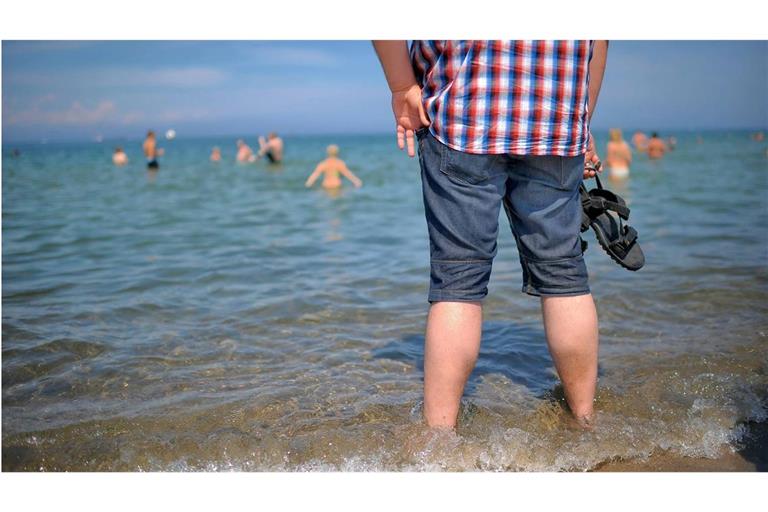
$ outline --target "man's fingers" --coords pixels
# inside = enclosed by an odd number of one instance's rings
[[[399,149],[404,149],[405,145],[405,130],[403,126],[398,124],[397,129],[397,144]]]
[[[593,161],[585,161],[584,171],[583,176],[584,174],[584,179],[595,177],[598,173],[602,171],[601,167],[601,163],[599,159],[595,154],[595,158],[591,159]]]
[[[422,106],[420,106],[419,111],[420,120],[423,126],[427,126],[430,124],[428,119],[427,119],[426,115]]]
[[[409,157],[415,156],[414,141],[414,131],[409,129],[410,130],[406,130],[405,134],[407,146],[407,150]]]

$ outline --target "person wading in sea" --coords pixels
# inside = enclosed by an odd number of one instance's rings
[[[424,364],[424,417],[431,427],[455,427],[463,390],[479,354],[483,304],[496,250],[499,210],[503,203],[519,250],[523,273],[523,292],[540,298],[547,341],[573,416],[585,428],[593,422],[593,402],[597,384],[598,322],[580,242],[581,205],[578,190],[583,178],[595,176],[594,165],[599,161],[589,129],[605,67],[608,41],[414,41],[409,53],[406,41],[373,41],[392,95],[398,146],[415,156],[414,135],[418,141],[424,203],[430,243],[431,275]]]
[[[159,164],[157,158],[163,154],[163,149],[157,148],[156,137],[154,131],[149,130],[143,144],[143,151],[147,161],[147,168],[155,170],[159,169]]]
[[[621,180],[629,177],[629,169],[632,159],[632,152],[627,142],[623,139],[621,129],[614,128],[609,131],[609,140],[606,147],[606,164],[609,170],[609,177],[614,180]]]
[[[266,156],[270,163],[277,164],[281,162],[283,157],[283,149],[284,145],[283,140],[274,132],[270,132],[266,140],[263,136],[258,138],[260,147],[257,157]]]
[[[648,142],[647,147],[647,154],[650,159],[661,159],[668,150],[669,152],[669,147],[665,143],[658,135],[656,132],[653,132]]]

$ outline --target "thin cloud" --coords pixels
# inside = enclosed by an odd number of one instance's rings
[[[86,85],[90,87],[134,87],[203,88],[222,84],[229,78],[229,74],[219,69],[207,67],[152,68],[113,68],[91,69],[85,72],[66,71],[16,72],[5,70],[5,78],[9,84],[17,86],[46,86],[53,87]]]
[[[175,123],[204,120],[209,118],[211,114],[208,109],[197,107],[167,109],[149,114],[141,110],[121,111],[113,101],[105,100],[89,106],[77,101],[72,102],[67,108],[58,108],[51,104],[52,98],[49,94],[35,99],[27,108],[21,109],[6,107],[3,112],[3,123],[12,126],[89,126],[107,123],[113,123],[117,125],[129,126],[141,123]]]
[[[157,117],[157,121],[164,122],[170,122],[193,121],[206,119],[210,116],[210,112],[206,109],[200,108],[186,108],[188,109],[176,110],[167,110],[160,113]]]
[[[142,85],[173,87],[207,87],[221,84],[228,78],[228,74],[215,68],[199,67],[190,67],[186,68],[171,68],[151,70],[132,70],[128,71],[122,70],[116,73],[111,74],[107,82],[113,85],[129,85],[133,86]]]
[[[123,115],[121,120],[122,124],[127,125],[131,125],[136,124],[144,120],[147,116],[142,112],[130,112]]]
[[[28,109],[9,113],[4,122],[12,125],[31,125],[36,124],[59,125],[89,125],[101,123],[114,117],[116,113],[116,105],[110,101],[102,101],[93,107],[89,108],[76,101],[67,108],[62,110],[43,110],[39,104]]]

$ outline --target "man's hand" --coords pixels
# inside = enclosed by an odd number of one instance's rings
[[[414,132],[420,128],[429,125],[422,103],[422,94],[421,89],[416,83],[403,90],[392,92],[392,107],[396,122],[397,128],[397,143],[400,150],[404,149],[407,145],[407,152],[410,157],[415,156],[414,141]]]
[[[596,176],[596,174],[602,172],[600,159],[595,149],[594,138],[590,131],[588,146],[585,155],[585,161],[583,178],[588,179]]]

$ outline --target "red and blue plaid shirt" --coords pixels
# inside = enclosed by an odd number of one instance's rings
[[[470,153],[487,154],[544,155],[575,156],[585,152],[589,134],[588,119],[588,72],[593,46],[593,41],[414,41],[411,47],[411,58],[417,78],[422,84],[424,107],[431,121],[430,131],[438,140],[454,149]]]

